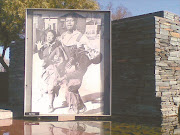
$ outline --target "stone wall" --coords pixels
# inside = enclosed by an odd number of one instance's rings
[[[161,128],[162,135],[179,135],[180,133],[180,128],[179,121],[177,116],[173,116],[171,117],[163,117],[161,125],[162,129]]]
[[[14,44],[11,45],[10,50],[10,58],[9,75],[9,96],[8,101],[9,99],[8,105],[8,109],[10,109],[13,113],[14,117],[21,117],[25,114],[23,114],[24,110],[24,82],[25,64],[25,45],[24,41],[19,41]]]
[[[0,72],[0,92],[1,90],[0,98],[0,103],[4,103],[8,101],[8,73],[6,72]]]
[[[179,31],[178,24],[179,20],[178,16],[172,13],[164,11],[153,13],[125,19],[118,20],[112,22],[112,112],[118,114],[148,116],[161,116],[159,115],[168,116],[177,115],[178,111],[178,105],[175,105],[174,101],[180,100],[178,96],[178,81],[178,75],[179,70],[178,65],[179,58],[178,51],[179,39],[177,38]],[[164,77],[168,74],[170,79]],[[171,62],[172,68],[168,67]]]
[[[157,97],[161,97],[161,108],[162,114],[163,116],[167,116],[178,115],[180,99],[180,22],[176,21],[173,20],[175,19],[168,19],[157,17],[155,17],[155,29],[156,33],[155,42],[155,58],[156,62],[155,67],[156,89],[156,95]]]
[[[147,115],[151,116],[154,115],[160,115],[160,101],[155,96],[155,78],[154,74],[155,66],[154,46],[155,30],[155,21],[154,16],[151,14],[146,16],[146,15],[139,17],[134,17],[120,20],[112,22],[112,112],[114,113],[132,115]]]

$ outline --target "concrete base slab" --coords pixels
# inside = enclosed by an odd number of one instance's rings
[[[75,116],[58,116],[58,121],[71,121],[75,120]]]
[[[1,119],[0,122],[0,127],[9,126],[11,126],[13,122],[12,123],[13,119]]]
[[[13,114],[10,110],[6,110],[0,109],[0,120],[3,119],[8,119],[13,118]]]

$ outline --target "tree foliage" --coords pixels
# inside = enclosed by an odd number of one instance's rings
[[[111,2],[107,5],[107,9],[110,10],[111,10],[111,18],[112,20],[116,20],[129,17],[132,16],[131,12],[125,7],[122,5],[117,6],[116,10],[115,8],[114,10],[113,6]]]
[[[25,14],[26,8],[51,8],[70,9],[91,9],[95,10],[99,8],[99,7],[96,1],[94,0],[1,0],[1,5],[0,9],[1,13],[0,18],[0,32],[1,30],[0,37],[0,41],[4,44],[9,44],[12,40],[16,40],[22,31],[24,27],[25,18]]]
[[[94,10],[99,9],[99,6],[96,0],[0,0],[0,46],[3,46],[4,48],[3,53],[1,58],[0,56],[0,62],[7,69],[7,66],[3,64],[3,56],[4,58],[6,48],[10,45],[11,41],[19,39],[19,34],[24,33],[25,20],[25,16],[26,8],[51,8],[70,9],[92,9]]]

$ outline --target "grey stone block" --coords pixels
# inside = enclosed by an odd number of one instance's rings
[[[168,82],[160,82],[156,81],[156,86],[169,86],[171,84]]]
[[[176,130],[175,128],[173,134],[175,135],[179,135],[180,133],[180,128],[177,128]]]
[[[165,35],[161,34],[162,33],[158,34],[156,32],[155,37],[160,39],[164,39],[168,40],[169,37],[167,36],[170,34]],[[169,31],[165,32],[167,33],[168,32],[169,34]]]
[[[160,92],[156,92],[156,97],[161,97],[162,95],[162,93]]]
[[[170,85],[178,84],[177,83],[177,81],[170,81]]]
[[[180,26],[176,25],[171,25],[171,27],[170,28],[175,31],[180,30]]]
[[[174,46],[179,45],[180,45],[180,43],[178,42],[172,41],[171,39],[170,44]]]
[[[160,29],[160,34],[168,36],[169,35],[169,31],[164,29]]]
[[[155,25],[155,28],[158,29],[160,28],[160,25],[158,21]]]
[[[159,75],[155,75],[155,78],[158,80],[162,79],[161,78],[161,76]]]
[[[173,101],[178,105],[180,104],[180,97],[179,96],[177,97],[173,97]]]
[[[163,62],[159,63],[156,63],[156,65],[161,67],[162,66],[168,66],[168,64]]]
[[[160,29],[156,28],[155,31],[156,34],[160,34]]]
[[[161,99],[162,102],[169,102],[169,97],[167,96],[162,96]],[[166,110],[170,108],[165,108]],[[162,109],[161,108],[161,110],[162,110]],[[164,109],[163,108],[163,110],[164,110]]]
[[[172,89],[180,89],[180,86],[178,85],[174,85],[170,87],[172,87]]]
[[[171,28],[171,25],[160,24],[160,28],[164,29]]]
[[[168,57],[168,60],[171,61],[179,61],[180,59],[179,57]]]
[[[178,51],[172,51],[171,53],[170,51],[170,56],[173,57],[180,57],[180,52]]]
[[[174,41],[176,42],[179,41],[179,38],[175,37],[170,37],[172,38],[169,40]]]
[[[162,92],[162,97],[170,97],[171,96],[171,92],[167,91],[166,92]]]

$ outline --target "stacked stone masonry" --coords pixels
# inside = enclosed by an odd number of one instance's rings
[[[162,115],[164,117],[169,116],[178,115],[179,106],[180,100],[180,78],[180,66],[179,68],[180,60],[180,32],[179,17],[172,13],[166,11],[162,11],[153,13],[125,19],[118,20],[112,22],[112,91],[112,109],[113,113],[133,115],[148,116],[158,116]]]
[[[171,117],[163,117],[161,125],[162,128],[161,129],[162,135],[179,135],[180,133],[180,128],[179,121],[177,116],[173,116]]]
[[[155,42],[155,59],[156,63],[155,68],[156,88],[156,95],[157,97],[161,97],[161,111],[163,116],[169,116],[178,115],[180,100],[180,22],[174,20],[170,18],[170,19],[161,18],[159,17],[155,17],[155,29],[156,33]]]

